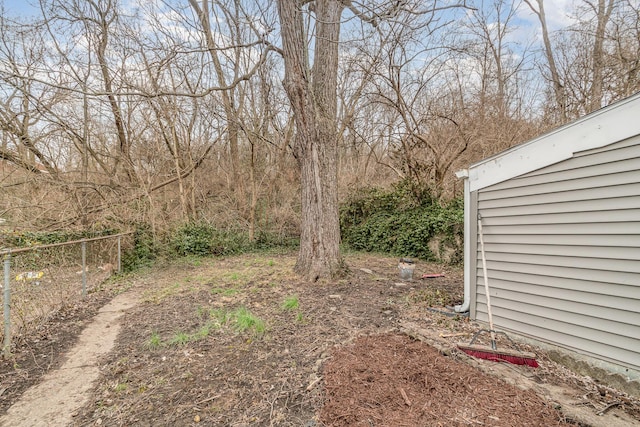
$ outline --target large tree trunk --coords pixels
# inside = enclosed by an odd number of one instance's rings
[[[336,121],[338,53],[340,22],[343,6],[340,2],[333,0],[319,0],[315,3],[316,29],[313,69],[309,68],[309,52],[300,1],[280,0],[278,4],[285,65],[284,85],[292,106],[296,124],[295,151],[301,171],[301,199],[302,213],[300,250],[295,269],[299,274],[313,281],[326,277],[335,277],[343,271],[343,263],[339,249],[340,238],[337,191],[337,138]]]

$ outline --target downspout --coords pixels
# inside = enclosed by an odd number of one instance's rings
[[[470,201],[469,172],[467,168],[454,173],[458,179],[464,179],[464,257],[464,298],[462,304],[454,306],[455,312],[461,313],[468,312],[470,307],[471,294],[470,289],[471,268],[470,237],[471,220],[470,215],[471,210]]]

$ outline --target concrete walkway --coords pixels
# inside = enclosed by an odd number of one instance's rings
[[[130,291],[117,296],[109,303],[100,309],[93,321],[83,330],[75,347],[66,354],[66,361],[60,368],[45,375],[40,383],[33,386],[24,393],[18,402],[9,408],[6,415],[0,418],[0,427],[60,427],[72,424],[73,414],[87,403],[93,383],[99,376],[98,358],[110,351],[113,347],[121,326],[120,320],[125,311],[135,306],[139,300],[139,295]]]

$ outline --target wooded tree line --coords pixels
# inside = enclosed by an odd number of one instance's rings
[[[321,235],[327,232],[332,243],[339,239],[336,209],[340,199],[366,186],[387,186],[403,178],[430,189],[437,198],[449,199],[462,191],[453,171],[640,90],[640,6],[636,0],[576,0],[563,28],[556,26],[544,0],[429,1],[331,0],[252,1],[236,0],[38,0],[36,16],[20,17],[1,11],[0,26],[0,215],[11,227],[43,229],[120,227],[146,223],[157,233],[179,222],[202,220],[224,227],[248,230],[251,239],[264,232],[288,235],[301,233],[309,252],[298,260],[333,259],[328,265],[300,265],[300,271],[333,272],[338,266],[337,244],[324,245]],[[525,15],[533,19],[535,31],[525,38]]]

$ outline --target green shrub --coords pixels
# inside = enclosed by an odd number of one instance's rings
[[[255,241],[253,243],[253,248],[260,250],[285,249],[292,249],[299,246],[299,236],[292,236],[262,230],[256,233]]]
[[[418,188],[406,182],[401,182],[389,191],[374,189],[363,191],[342,206],[340,212],[340,222],[343,242],[351,249],[373,252],[381,252],[401,256],[417,257],[426,260],[438,261],[429,247],[429,242],[435,237],[445,237],[439,243],[455,248],[456,254],[452,258],[453,262],[460,260],[462,247],[463,202],[457,199],[448,203],[441,203],[434,199],[427,189]]]
[[[169,239],[173,252],[181,256],[194,255],[198,256],[221,255],[228,255],[246,252],[252,249],[247,233],[243,232],[229,231],[222,231],[211,225],[204,222],[191,222],[178,227],[172,234]]]
[[[170,242],[172,248],[177,254],[182,256],[191,255],[205,256],[213,253],[215,228],[205,223],[195,223],[191,222],[181,226],[171,235]]]
[[[137,228],[133,235],[133,246],[130,250],[125,250],[122,255],[122,267],[123,271],[128,272],[147,266],[151,265],[158,255],[160,251],[152,232],[148,226],[142,226]]]

